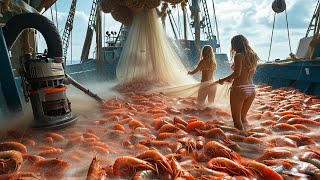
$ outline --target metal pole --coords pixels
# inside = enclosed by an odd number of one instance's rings
[[[6,99],[6,103],[10,111],[15,112],[22,111],[22,104],[19,97],[19,94],[17,86],[15,82],[15,78],[13,72],[11,63],[7,48],[5,39],[2,32],[2,28],[0,26],[0,49],[1,47],[0,56],[0,60],[1,58],[0,65],[1,69],[0,74],[0,91],[2,90],[3,94]]]
[[[200,5],[199,7],[200,0],[192,0],[192,9],[194,17],[195,36],[195,46],[200,53],[200,16],[199,18],[200,14]]]
[[[70,76],[66,74],[65,76],[66,76],[65,82],[68,86],[68,84],[72,84],[72,85],[86,94],[99,102],[103,102],[103,99],[96,94],[92,92],[87,88],[85,87],[75,80]]]
[[[186,2],[185,1],[181,3],[181,5],[183,13],[184,27],[184,37],[185,43],[188,39],[187,32],[187,22],[186,7]]]

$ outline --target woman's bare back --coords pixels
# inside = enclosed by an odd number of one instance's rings
[[[241,67],[234,67],[236,68],[240,68],[240,73],[238,77],[234,79],[233,84],[232,86],[236,86],[243,85],[252,84],[252,78],[254,73],[254,69],[249,69],[246,65],[245,61],[248,61],[242,53],[237,53],[235,57],[236,58],[238,58],[234,60],[239,62],[236,64]]]

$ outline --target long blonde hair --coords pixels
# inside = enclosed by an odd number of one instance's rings
[[[202,50],[201,54],[200,61],[204,60],[205,61],[207,60],[210,67],[210,69],[216,70],[216,62],[213,50],[211,46],[209,45],[205,45]]]
[[[248,70],[255,70],[257,66],[258,60],[260,59],[257,54],[253,51],[249,44],[248,40],[242,35],[235,35],[231,40],[231,51],[230,51],[232,58],[234,57],[236,53],[242,53],[245,57],[244,65],[246,66]]]

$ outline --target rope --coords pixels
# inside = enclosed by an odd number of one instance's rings
[[[292,50],[291,46],[290,35],[288,22],[287,11],[288,10],[285,10],[286,20],[287,30],[288,40],[290,51],[291,55],[292,54]]]
[[[176,29],[178,30],[178,27],[174,18],[173,17],[172,12],[171,14],[172,10],[169,8],[170,13],[171,17]],[[179,36],[179,39],[181,39],[180,33],[178,31],[179,35],[178,33]]]
[[[57,29],[59,29],[58,23],[57,12],[57,3],[55,1],[55,7],[56,19]]]
[[[276,19],[276,13],[274,13],[274,15],[273,24],[271,37],[270,44],[268,58],[268,62],[270,59],[271,50],[273,39],[274,30],[275,24],[275,19],[276,21],[275,17]]]
[[[107,13],[103,13],[103,32],[102,30],[103,34],[103,46],[107,45],[106,44],[106,40],[105,29],[105,14]],[[116,42],[115,43],[116,45]]]
[[[71,47],[70,45],[70,50],[71,54],[70,52],[71,57],[70,60],[72,65],[73,63],[73,50],[72,52],[73,48],[73,40],[72,36],[73,38],[72,34],[73,36],[73,31],[69,32],[71,33],[70,36],[70,43]]]
[[[53,12],[51,7],[50,6],[51,18],[53,23],[54,23]]]

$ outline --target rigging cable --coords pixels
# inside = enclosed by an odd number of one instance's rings
[[[102,32],[103,36],[103,47],[104,45],[105,47],[106,41],[105,37],[106,39],[105,31],[105,14],[107,13],[103,13],[103,32],[102,30],[103,34]],[[113,38],[113,40],[114,40],[114,39]]]
[[[54,20],[52,8],[50,6],[51,17],[53,24],[54,22]]]
[[[178,30],[178,27],[174,18],[172,14],[172,11],[169,7],[169,17],[171,14],[171,17],[176,29]],[[179,39],[181,39],[180,33],[177,35],[179,35]],[[174,31],[175,31],[175,30],[174,29]]]
[[[268,57],[268,61],[270,60],[271,46],[272,48],[273,36],[274,32],[275,22],[276,18],[275,20],[276,16],[276,13],[274,13],[273,24],[271,38],[270,44]]]
[[[71,38],[70,46],[71,44],[70,48],[71,54],[70,52],[71,58],[70,57],[71,60],[71,64],[73,64],[73,52],[72,54],[73,50],[72,52],[73,48],[73,42],[72,44],[73,40],[73,31],[71,31],[70,34],[70,40]]]
[[[56,19],[57,29],[59,29],[58,23],[57,12],[57,2],[55,2],[55,7],[56,15]]]
[[[218,52],[221,53],[221,48],[220,39],[219,31],[217,19],[215,8],[214,0],[212,0],[213,10],[215,20],[216,28],[217,38],[217,42],[220,46],[218,49]]]
[[[285,10],[286,20],[287,29],[288,41],[290,50],[290,54],[292,54],[292,50],[291,46],[290,35],[288,22],[287,11],[288,10]]]

